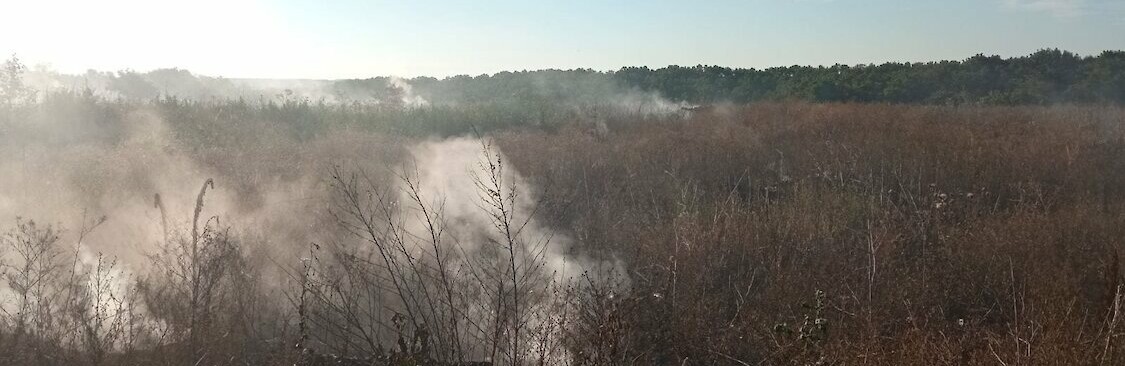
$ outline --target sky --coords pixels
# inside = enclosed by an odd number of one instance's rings
[[[88,69],[145,71],[168,67],[184,68],[199,74],[237,78],[339,79],[392,75],[405,77],[467,75],[522,70],[588,68],[610,71],[624,66],[711,65],[759,68],[794,65],[822,65],[963,59],[978,53],[1019,56],[1044,48],[1058,48],[1086,55],[1125,48],[1125,0],[770,0],[622,1],[610,0],[528,1],[500,0],[368,0],[207,0],[185,1],[133,0],[72,1],[60,0],[0,0],[0,54],[16,54],[28,65],[42,65],[64,73],[81,73]]]

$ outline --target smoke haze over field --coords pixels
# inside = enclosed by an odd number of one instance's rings
[[[342,104],[353,103],[378,104],[416,108],[433,104],[445,106],[478,103],[528,103],[577,106],[603,106],[655,114],[675,113],[687,103],[664,100],[657,92],[644,91],[620,85],[603,74],[581,70],[564,71],[550,70],[519,74],[504,73],[491,76],[484,75],[473,78],[462,76],[440,80],[429,78],[407,79],[395,76],[348,80],[242,79],[231,79],[198,75],[183,69],[161,69],[145,72],[127,70],[115,72],[90,71],[80,75],[61,74],[39,66],[23,74],[23,82],[41,97],[57,92],[88,90],[98,96],[114,99],[148,100],[164,96],[203,101],[241,99],[250,102],[279,102],[289,100]]]
[[[916,333],[924,334],[944,354],[959,354],[966,343],[983,350],[1019,324],[1002,303],[1019,303],[1011,289],[1034,285],[1028,300],[1053,310],[1039,315],[1013,310],[1044,324],[1068,324],[1063,331],[1044,330],[1067,350],[1113,341],[1121,326],[1089,321],[1087,314],[1123,311],[1114,258],[1121,236],[1122,131],[1117,78],[1125,52],[1085,58],[1054,49],[1015,60],[983,56],[943,64],[741,70],[709,66],[687,68],[510,72],[473,77],[341,80],[252,80],[212,78],[177,69],[69,75],[23,70],[14,58],[0,68],[0,348],[0,365],[111,364],[128,357],[138,364],[279,364],[308,366],[347,359],[365,363],[487,361],[497,365],[556,364],[719,364],[735,360],[810,364],[847,350],[846,360],[888,346],[886,357],[909,359]],[[769,102],[795,95],[817,100],[920,100],[945,106],[847,103]],[[982,104],[1044,103],[1081,100],[1093,105],[997,107]],[[980,83],[973,75],[984,68],[1001,76]],[[724,95],[759,101],[748,105],[724,101]],[[962,339],[944,338],[950,329],[961,329]],[[891,337],[869,337],[875,328]],[[1069,265],[1042,266],[1063,258]]]
[[[183,135],[200,121],[179,121],[190,126],[173,126],[165,117],[170,110],[145,102],[119,102],[108,117],[97,119],[98,109],[54,110],[20,109],[5,122],[0,141],[0,155],[12,158],[0,161],[0,219],[11,224],[18,217],[61,228],[61,253],[76,253],[75,269],[109,282],[93,284],[114,299],[96,303],[102,308],[132,306],[140,317],[154,313],[145,299],[129,295],[132,282],[156,276],[165,270],[151,258],[190,230],[196,193],[205,180],[214,179],[215,187],[207,192],[199,215],[209,228],[230,227],[243,259],[269,280],[260,285],[278,299],[295,280],[292,275],[312,242],[364,249],[370,245],[348,237],[330,203],[333,198],[329,185],[334,166],[347,174],[363,174],[378,189],[393,193],[386,204],[404,208],[400,216],[408,237],[425,237],[422,219],[411,207],[404,176],[414,182],[423,202],[439,214],[447,239],[439,244],[458,254],[452,265],[458,278],[471,275],[463,271],[497,255],[494,246],[506,239],[497,236],[495,217],[490,216],[480,179],[490,179],[481,164],[489,159],[506,160],[498,150],[487,156],[481,139],[467,137],[406,139],[369,133],[330,129],[308,139],[295,139],[266,120],[228,120],[223,130],[240,138],[192,144]],[[513,192],[510,215],[520,226],[511,245],[518,245],[520,271],[535,272],[547,282],[536,284],[538,293],[602,276],[624,277],[624,265],[614,260],[596,259],[582,254],[568,234],[556,232],[536,218],[536,189],[508,165],[503,170],[503,190]],[[170,320],[154,316],[135,320],[144,329],[134,337],[163,338]],[[400,104],[410,108],[426,105],[401,79],[390,79],[389,84],[402,90]],[[16,291],[0,285],[0,311],[18,313]],[[551,330],[552,318],[528,320],[532,327],[558,338],[561,329]],[[0,253],[0,261],[16,269],[28,262],[9,252]],[[465,315],[477,323],[491,315],[489,306],[479,306]],[[434,257],[424,242],[403,254]],[[95,108],[80,99],[72,107]],[[484,340],[488,333],[462,331]],[[113,268],[100,268],[101,261],[117,263]],[[553,304],[557,301],[545,297],[543,304]],[[479,350],[487,345],[474,341]],[[382,314],[388,320],[396,313]]]
[[[639,365],[1125,365],[1125,40],[1125,0],[702,0],[698,1],[356,0],[13,0],[0,3],[0,366],[245,366],[612,366]]]

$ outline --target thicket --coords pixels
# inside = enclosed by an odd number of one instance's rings
[[[150,112],[167,124],[171,141],[164,149],[184,154],[218,175],[195,191],[165,193],[186,195],[193,204],[190,212],[167,212],[151,192],[137,191],[165,217],[187,216],[191,221],[161,220],[162,240],[140,244],[153,267],[127,269],[111,256],[81,251],[83,241],[105,222],[95,212],[81,222],[53,225],[54,216],[11,220],[0,240],[0,364],[427,364],[490,361],[497,364],[558,363],[592,365],[645,364],[1120,364],[1125,358],[1121,340],[1125,292],[1120,261],[1125,235],[1125,109],[1110,105],[1008,107],[766,102],[657,116],[619,111],[606,115],[575,108],[540,125],[528,124],[520,106],[474,105],[412,108],[323,104],[298,100],[275,103],[181,100],[109,101],[81,92],[53,94],[0,109],[0,129],[6,155],[34,142],[56,147],[122,145],[137,110]],[[493,227],[482,237],[450,237],[438,192],[415,191],[401,149],[410,143],[472,133],[474,125],[490,145],[481,145],[480,165],[486,173],[470,184]],[[305,171],[318,171],[324,194],[316,209],[290,211],[302,225],[334,228],[316,242],[263,241],[261,232],[287,227],[237,227],[239,209],[221,216],[200,215],[216,188],[235,190],[247,206],[266,205],[254,187]],[[542,248],[553,243],[514,233],[530,215],[574,241],[567,251],[620,262],[622,278],[589,273],[572,282],[552,281],[542,265]],[[534,188],[535,211],[521,211],[503,174],[506,168],[520,172]],[[352,163],[385,158],[395,175],[348,168]],[[350,159],[344,163],[314,158],[316,145]],[[280,248],[300,248],[296,256],[276,255]],[[491,249],[463,252],[470,245]]]
[[[588,316],[599,324],[581,333],[590,363],[788,364],[1114,364],[1122,361],[1119,340],[1123,290],[1120,258],[1124,243],[1125,111],[1109,107],[913,107],[876,105],[769,103],[746,106],[725,114],[698,115],[681,123],[623,127],[601,140],[576,131],[502,134],[501,145],[517,168],[550,188],[544,214],[592,249],[613,252],[625,259],[632,283],[631,296],[587,301]]]

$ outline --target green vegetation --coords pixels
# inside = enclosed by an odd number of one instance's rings
[[[488,104],[522,109],[564,104],[618,103],[623,101],[642,102],[637,96],[621,98],[629,93],[651,93],[672,101],[697,104],[795,100],[817,102],[882,102],[886,103],[1016,105],[1066,103],[1104,103],[1125,104],[1125,51],[1107,51],[1095,56],[1080,56],[1069,52],[1052,49],[1012,58],[978,55],[959,61],[908,63],[891,62],[878,65],[791,66],[762,69],[746,69],[707,65],[689,67],[672,66],[656,69],[645,67],[627,67],[608,72],[581,69],[508,72],[475,76],[460,75],[441,79],[422,77],[403,80],[412,86],[413,93],[436,105]],[[121,98],[150,99],[168,93],[200,100],[215,98],[243,97],[252,100],[272,97],[358,102],[386,99],[396,91],[387,87],[392,78],[380,77],[358,80],[310,81],[268,90],[258,89],[264,83],[195,76],[186,70],[165,69],[149,72],[88,73],[80,76],[55,76],[64,85],[75,88],[93,85]]]
[[[1055,50],[1042,50],[1031,55],[1006,59],[998,56],[976,55],[965,60],[918,63],[890,63],[871,65],[817,67],[799,66],[772,68],[762,70],[729,68],[713,66],[680,67],[674,66],[653,70],[645,68],[624,68],[612,75],[620,83],[645,90],[653,90],[668,98],[698,103],[711,102],[733,102],[738,103],[766,100],[799,100],[821,102],[884,102],[888,103],[1013,105],[1063,103],[1110,103],[1125,104],[1125,51],[1107,51],[1092,57],[1081,57],[1070,52]]]

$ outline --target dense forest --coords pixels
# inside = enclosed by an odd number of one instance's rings
[[[274,98],[307,98],[311,100],[350,101],[380,100],[392,93],[386,86],[392,82],[408,88],[422,100],[436,104],[489,103],[499,104],[541,105],[559,101],[591,103],[619,97],[629,91],[656,95],[670,101],[694,104],[794,100],[818,102],[874,102],[948,105],[953,104],[1014,105],[1061,103],[1107,103],[1125,104],[1125,51],[1106,51],[1096,56],[1083,56],[1055,49],[1047,49],[1022,57],[1005,58],[980,54],[963,60],[916,63],[889,62],[879,65],[796,66],[750,69],[703,65],[690,67],[672,66],[656,69],[645,67],[628,67],[606,72],[585,69],[506,72],[475,76],[462,75],[443,78],[421,77],[402,79],[385,77],[328,81],[284,81],[225,79],[194,75],[182,69],[164,69],[143,73],[127,70],[114,73],[91,71],[83,75],[58,75],[45,70],[32,70],[31,77],[41,89],[90,87],[107,91],[114,96],[145,99],[169,94],[200,99],[213,97]]]

